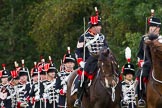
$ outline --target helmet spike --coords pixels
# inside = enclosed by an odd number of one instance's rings
[[[151,9],[151,17],[155,16],[154,15],[154,11],[155,13],[154,9]]]
[[[52,63],[52,59],[50,55],[49,58],[49,62]]]
[[[70,47],[68,45],[67,49],[69,55],[70,53]]]
[[[18,65],[17,61],[14,62],[14,63],[14,64],[17,69]]]
[[[95,7],[95,11],[97,16],[98,16],[98,11],[97,7]]]
[[[34,62],[34,66],[36,69],[37,62]]]
[[[24,67],[24,59],[21,60],[22,64],[22,67]]]

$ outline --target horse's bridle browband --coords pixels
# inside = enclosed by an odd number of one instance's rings
[[[109,90],[110,87],[105,87],[104,83],[103,83],[101,79],[100,82],[104,89],[106,89],[107,93],[112,96],[111,97],[111,98],[114,103],[115,99],[115,89],[119,82],[118,74],[117,73],[114,67],[114,61],[111,61],[111,65],[113,74],[114,80],[116,84],[113,86],[111,88],[112,91]],[[98,71],[98,74],[101,70],[103,70],[102,67],[99,68],[100,71]],[[115,81],[115,77],[116,79],[118,81]],[[104,76],[108,76],[110,75],[106,75]],[[100,68],[101,68],[102,69],[100,69]],[[108,90],[107,91],[107,89],[108,89]]]

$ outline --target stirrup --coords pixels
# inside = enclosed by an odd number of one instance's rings
[[[77,99],[74,104],[74,107],[80,107],[81,105],[81,103],[79,99]]]
[[[145,100],[141,99],[138,101],[138,106],[140,107],[144,107],[146,104]]]

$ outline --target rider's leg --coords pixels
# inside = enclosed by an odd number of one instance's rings
[[[87,78],[85,77],[83,82],[83,84],[80,79],[79,81],[78,90],[77,94],[77,98],[74,104],[74,107],[79,107],[81,104],[82,98],[84,94],[85,84]],[[82,83],[82,87],[81,84],[81,82]]]
[[[141,106],[145,105],[145,100],[144,100],[146,92],[146,86],[145,88],[149,75],[149,73],[151,69],[151,64],[149,60],[147,60],[146,62],[145,60],[143,67],[141,71],[139,82],[139,97],[140,95],[138,103],[140,107]]]

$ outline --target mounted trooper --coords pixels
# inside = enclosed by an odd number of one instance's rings
[[[28,68],[24,66],[24,60],[22,60],[22,67],[20,67],[19,71],[19,75],[20,79],[18,85],[17,84],[18,94],[18,100],[17,107],[19,108],[23,107],[30,108],[30,107],[27,101],[26,102],[26,98],[29,96],[29,92],[31,89],[31,82],[28,82],[28,79],[30,79],[29,72]]]
[[[67,87],[67,82],[68,76],[69,76],[71,72],[73,72],[75,64],[75,58],[70,52],[70,47],[66,48],[68,49],[68,53],[64,55],[63,61],[64,69],[60,72],[58,74],[57,83],[58,81],[57,85],[59,85],[55,88],[59,88],[60,92],[59,90],[59,101],[58,106],[59,108],[63,108],[67,107],[66,97]]]
[[[9,85],[8,79],[9,75],[9,71],[7,70],[6,69],[5,64],[2,64],[3,70],[0,71],[0,77],[1,81],[0,88],[0,108],[12,108],[11,105],[11,98],[7,98],[11,95],[10,94],[8,87]]]
[[[44,91],[43,95],[44,103],[44,108],[59,108],[57,107],[58,99],[58,90],[56,90],[56,84],[57,70],[54,63],[52,61],[51,56],[49,56],[49,62],[50,60],[49,67],[47,73],[47,79],[46,83],[42,84],[44,85]]]
[[[80,106],[84,90],[84,84],[87,78],[87,76],[91,83],[94,74],[97,70],[97,63],[98,59],[97,56],[101,48],[106,47],[108,48],[108,45],[106,41],[105,37],[101,32],[101,19],[98,15],[98,11],[96,7],[95,10],[96,10],[96,14],[95,16],[91,16],[88,23],[88,28],[85,32],[85,33],[81,35],[78,41],[76,51],[75,50],[77,62],[78,64],[81,68],[82,69],[78,70],[78,73],[80,77],[81,80],[78,82],[80,82],[78,89],[78,94],[77,98],[78,98],[75,102],[74,107],[76,107]],[[83,81],[83,79],[81,79],[83,76],[82,77],[82,73],[83,71],[86,76]],[[82,86],[79,86],[81,85],[82,83]]]
[[[148,38],[153,38],[151,39],[157,38],[159,37],[149,37],[150,34],[153,34],[159,36],[160,30],[161,23],[159,18],[154,17],[154,11],[152,8],[151,13],[151,17],[148,18],[148,20],[149,30],[147,34],[143,36],[142,37],[139,47],[139,51],[137,55],[138,60],[138,64],[141,69],[141,71],[137,77],[137,78],[139,81],[138,92],[139,98],[138,105],[141,106],[145,106],[145,97],[146,99],[145,93],[146,87],[145,87],[148,80],[149,74],[151,70],[151,63],[150,56],[149,47],[144,44],[144,40],[146,40]]]

